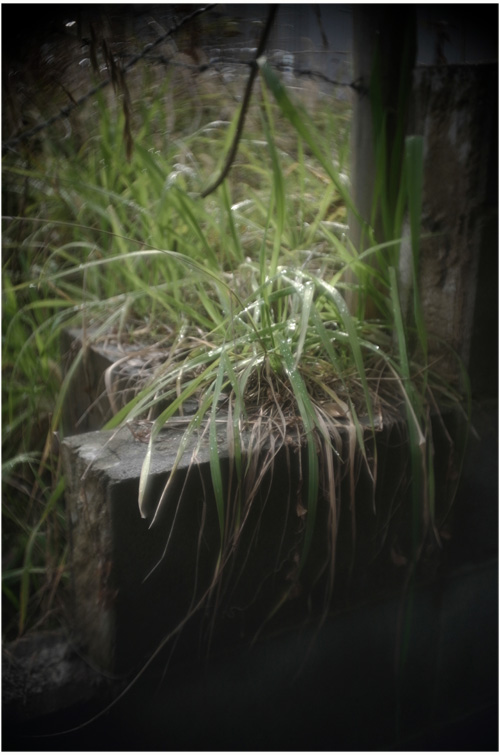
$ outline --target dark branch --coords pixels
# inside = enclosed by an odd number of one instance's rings
[[[269,11],[267,19],[258,47],[256,55],[252,63],[250,74],[248,79],[234,139],[223,169],[218,179],[210,186],[202,192],[201,197],[204,198],[216,190],[228,174],[237,152],[238,147],[241,137],[255,79],[258,70],[257,61],[262,55],[265,49],[267,41],[277,10],[277,5],[271,5]]]

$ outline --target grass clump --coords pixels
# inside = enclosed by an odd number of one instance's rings
[[[101,90],[87,107],[88,134],[80,126],[62,143],[46,132],[37,149],[24,148],[4,158],[4,263],[3,267],[4,533],[9,542],[3,588],[12,621],[6,632],[23,632],[53,610],[56,589],[65,575],[64,513],[60,502],[63,486],[55,442],[71,374],[61,375],[59,350],[60,330],[76,324],[83,329],[85,344],[113,335],[119,343],[162,345],[166,361],[128,405],[117,412],[108,427],[153,417],[141,480],[139,505],[142,511],[153,445],[163,427],[192,399],[198,408],[186,430],[185,441],[202,427],[207,434],[220,540],[212,582],[215,590],[239,542],[262,477],[289,442],[305,452],[303,511],[305,523],[294,575],[278,602],[283,602],[296,590],[316,536],[318,499],[325,496],[329,506],[328,591],[332,588],[336,537],[341,501],[335,475],[340,463],[350,485],[350,505],[355,518],[355,471],[361,464],[375,487],[377,476],[377,432],[388,418],[407,412],[420,519],[424,526],[417,548],[428,534],[439,539],[432,489],[429,405],[459,399],[459,392],[433,376],[426,362],[421,319],[411,331],[404,325],[399,306],[397,258],[381,269],[367,263],[385,249],[372,238],[372,246],[360,255],[342,235],[351,201],[346,186],[349,109],[326,99],[313,121],[289,96],[266,63],[229,177],[205,200],[200,195],[219,172],[236,126],[238,112],[229,98],[224,104],[230,119],[221,119],[220,88],[212,75],[194,77],[195,96],[186,96],[179,77],[154,82],[149,92],[130,87],[128,111]],[[346,270],[354,269],[365,297],[376,296],[380,315],[375,321],[348,310],[344,300]],[[221,468],[216,427],[223,406],[231,444],[232,482],[228,483]],[[262,469],[249,462],[262,451],[264,437],[268,445]],[[169,494],[168,483],[153,516],[154,520]],[[339,431],[347,432],[347,450],[338,446]],[[415,151],[409,142],[408,167]]]

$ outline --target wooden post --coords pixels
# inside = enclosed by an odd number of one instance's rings
[[[407,120],[412,71],[416,52],[416,31],[415,10],[410,6],[353,6],[353,54],[354,78],[359,86],[354,99],[351,146],[351,181],[354,204],[364,221],[370,224],[373,217],[375,236],[378,243],[385,241],[380,214],[374,207],[375,165],[374,141],[375,137],[370,94],[374,84],[374,76],[380,75],[381,104],[387,118],[386,139],[387,156],[386,175],[390,176],[392,164],[392,178],[386,187],[389,193],[397,192],[394,182],[403,157],[404,139],[398,142],[397,137],[398,126],[404,127]],[[367,246],[367,240],[359,221],[350,213],[349,219],[350,239],[356,250],[361,253]],[[358,296],[349,291],[348,304],[353,314],[358,309]],[[365,301],[365,317],[377,315],[374,302]],[[377,53],[380,68],[375,71]],[[347,281],[354,281],[352,274]]]

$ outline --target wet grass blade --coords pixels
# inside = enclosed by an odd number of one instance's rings
[[[301,298],[301,310],[299,336],[295,352],[295,363],[297,367],[301,359],[307,335],[308,335],[310,326],[310,317],[315,289],[312,283],[306,283],[303,287],[303,294]]]
[[[419,419],[421,415],[421,401],[416,392],[412,382],[408,357],[405,331],[401,312],[396,273],[395,268],[390,268],[391,295],[394,313],[395,327],[398,344],[403,390],[406,400],[412,476],[413,521],[412,530],[413,558],[415,562],[419,551],[421,536],[421,520],[424,498],[428,481],[426,471],[426,442],[420,426]]]
[[[271,205],[276,209],[273,213],[275,228],[272,254],[268,269],[268,273],[269,277],[273,277],[276,273],[285,225],[286,213],[286,195],[283,175],[280,162],[276,148],[271,123],[272,115],[270,106],[264,90],[263,94],[265,106],[265,115],[262,119],[264,130],[271,159],[272,187],[272,196]]]
[[[299,564],[299,573],[303,568],[309,554],[315,526],[319,486],[319,467],[314,434],[316,423],[316,417],[308,391],[298,370],[293,355],[286,340],[278,331],[276,335],[277,345],[283,361],[283,365],[292,387],[300,416],[306,433],[307,453],[307,516],[304,542]]]
[[[219,189],[219,193],[221,197],[223,207],[229,228],[230,234],[230,239],[232,243],[232,252],[229,258],[231,260],[235,258],[238,265],[244,261],[244,253],[242,247],[240,235],[238,232],[235,222],[235,215],[231,208],[232,204],[230,196],[230,189],[227,181],[224,181]]]
[[[331,333],[328,333],[314,305],[311,314],[314,327],[319,336],[322,345],[335,371],[344,387],[347,396],[349,396],[349,388],[343,377],[343,372],[332,344],[332,338]],[[374,477],[374,473],[371,469],[365,447],[364,438],[364,431],[362,427],[352,400],[348,398],[348,405],[327,389],[324,391],[331,396],[339,407],[340,411],[351,421],[354,427],[358,445],[359,448],[365,461],[366,467],[372,477]]]
[[[277,75],[265,60],[261,59],[258,63],[266,84],[272,93],[283,114],[290,122],[304,141],[309,147],[332,181],[346,205],[360,222],[364,224],[347,191],[337,171],[328,157],[320,146],[320,141],[314,131],[314,127],[309,121],[306,113],[293,104],[284,86]]]
[[[213,365],[209,364],[202,372],[202,373],[192,380],[177,398],[171,402],[167,408],[160,414],[153,424],[144,461],[141,470],[139,485],[139,508],[144,519],[147,515],[145,507],[147,486],[155,440],[167,421],[180,409],[185,401],[195,394],[196,390],[213,374]],[[179,449],[171,471],[170,479],[173,479],[173,475],[181,460],[192,429],[188,428]],[[158,504],[152,523],[156,517],[159,509],[160,504]],[[112,422],[114,427],[117,424],[116,417]],[[123,416],[129,416],[126,412]]]
[[[367,413],[372,429],[375,426],[373,409],[371,397],[366,375],[359,337],[357,333],[354,321],[350,314],[344,299],[338,290],[334,287],[323,281],[319,282],[322,289],[335,305],[348,336],[348,341],[363,389]]]

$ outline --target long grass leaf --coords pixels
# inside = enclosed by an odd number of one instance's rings
[[[22,634],[25,629],[30,593],[30,579],[33,572],[32,556],[35,543],[42,526],[52,512],[64,493],[65,485],[64,477],[60,477],[46,504],[43,513],[38,521],[31,531],[24,553],[24,557],[20,585],[19,614],[19,633]]]
[[[307,452],[307,510],[306,527],[303,546],[299,564],[299,573],[303,568],[309,554],[315,529],[319,487],[319,471],[318,458],[316,449],[314,431],[316,424],[316,416],[306,387],[296,366],[294,358],[286,340],[278,332],[276,336],[279,350],[283,359],[283,364],[291,384],[306,434]]]
[[[399,350],[399,357],[404,386],[403,390],[406,400],[412,474],[412,490],[413,508],[412,538],[413,560],[416,561],[420,545],[421,529],[420,523],[423,501],[428,500],[427,493],[428,478],[426,468],[426,442],[417,416],[420,412],[420,400],[415,391],[411,380],[410,367],[408,359],[406,339],[401,312],[396,273],[392,267],[389,272],[391,284],[391,294],[394,311],[395,326]]]
[[[338,290],[334,287],[325,282],[321,282],[321,286],[326,294],[332,299],[339,313],[342,322],[348,335],[349,343],[357,370],[363,389],[366,408],[371,427],[374,427],[374,416],[372,402],[369,388],[366,376],[360,341],[355,325],[354,321],[350,314],[344,299]]]
[[[363,223],[356,208],[339,175],[333,164],[320,147],[318,138],[311,123],[309,123],[306,114],[292,103],[284,86],[277,75],[265,60],[261,58],[258,62],[262,74],[266,83],[276,100],[283,113],[293,126],[301,137],[305,141],[336,187],[346,205],[360,222]]]
[[[147,486],[147,482],[155,440],[169,418],[173,416],[178,409],[182,407],[183,403],[195,393],[197,389],[213,371],[212,365],[210,365],[188,385],[176,399],[172,401],[169,405],[155,420],[152,427],[148,444],[148,448],[141,472],[140,478],[139,497],[139,507],[142,516],[146,516],[145,501]],[[179,449],[171,471],[171,478],[182,457],[185,444]],[[107,425],[110,426],[116,426],[116,419]],[[125,412],[124,416],[128,416]]]
[[[273,277],[276,273],[285,225],[286,209],[286,195],[283,176],[280,162],[276,148],[272,131],[270,125],[271,114],[269,104],[265,97],[266,111],[267,116],[262,119],[272,166],[272,188],[273,202],[276,211],[274,216],[275,228],[272,256],[269,266],[269,276]]]
[[[315,289],[312,283],[306,284],[303,287],[303,295],[301,298],[301,305],[302,309],[300,323],[299,336],[295,352],[295,365],[297,367],[301,359],[306,338],[309,331],[310,323],[310,317]]]

